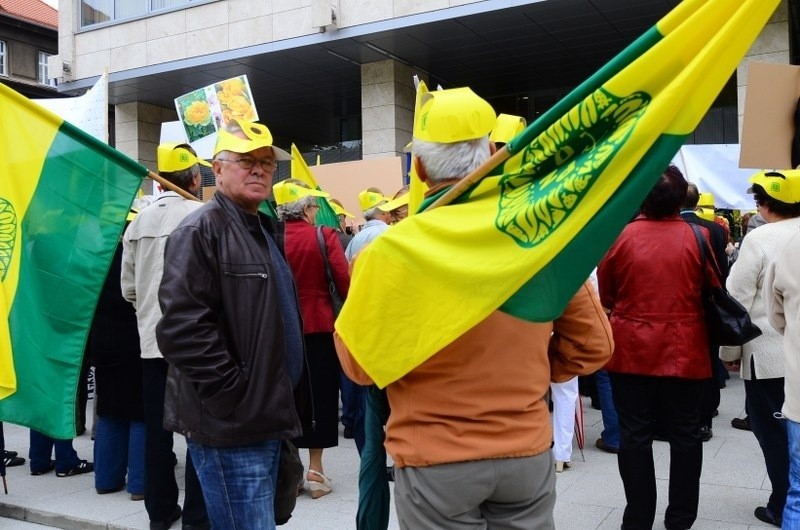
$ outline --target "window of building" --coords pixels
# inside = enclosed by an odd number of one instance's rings
[[[149,16],[172,10],[179,9],[190,4],[198,4],[217,0],[80,0],[80,11],[81,27],[85,28],[100,24],[111,23]]]
[[[8,63],[7,46],[5,41],[0,41],[0,75],[4,76],[8,75],[7,65]]]
[[[52,55],[45,52],[39,52],[38,57],[38,82],[42,84],[55,87],[57,83],[56,79],[48,79],[48,58]]]

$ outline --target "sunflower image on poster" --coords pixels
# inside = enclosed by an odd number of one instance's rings
[[[199,89],[186,94],[176,99],[176,105],[178,113],[186,131],[189,142],[192,142],[216,132],[216,125],[213,118],[211,106],[207,98],[205,89]]]
[[[214,85],[214,89],[221,114],[222,125],[225,125],[234,119],[242,119],[248,121],[256,121],[258,117],[247,78],[244,75],[223,81]]]

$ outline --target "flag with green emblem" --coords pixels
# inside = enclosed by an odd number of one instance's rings
[[[130,207],[147,169],[0,83],[0,258],[0,420],[27,426],[55,438],[73,438],[76,433],[76,403],[81,367],[85,344],[97,301]]]
[[[467,190],[455,203],[443,208],[429,208],[399,223],[373,242],[356,261],[348,297],[335,328],[361,366],[381,388],[398,379],[498,309],[529,321],[544,322],[557,318],[657,180],[677,150],[701,120],[777,6],[780,0],[684,0],[657,24],[507,144],[487,178]]]

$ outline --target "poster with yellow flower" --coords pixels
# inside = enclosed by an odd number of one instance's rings
[[[193,142],[213,134],[233,119],[243,119],[249,121],[256,121],[258,117],[249,84],[246,74],[234,78],[228,79],[188,93],[175,99],[176,109],[183,125],[189,142]]]

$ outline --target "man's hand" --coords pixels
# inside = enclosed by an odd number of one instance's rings
[[[740,369],[740,361],[723,361],[723,364],[727,371],[739,371]]]

